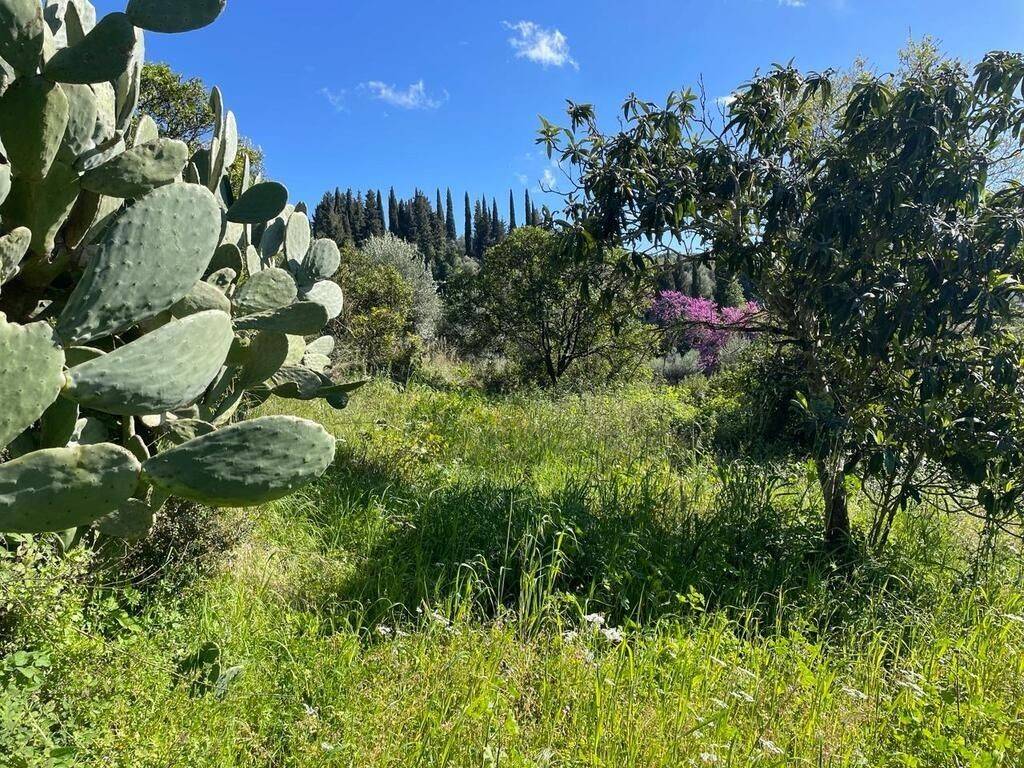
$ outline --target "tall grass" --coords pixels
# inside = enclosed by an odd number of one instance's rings
[[[24,608],[5,637],[7,698],[0,708],[0,734],[19,734],[28,765],[203,766],[1018,766],[1024,760],[1024,574],[1008,541],[989,567],[973,570],[973,528],[925,509],[905,518],[884,555],[865,552],[843,569],[818,553],[818,497],[804,464],[717,461],[686,442],[697,408],[683,390],[636,387],[589,395],[489,399],[476,393],[374,384],[344,412],[316,411],[342,441],[341,457],[326,479],[304,494],[253,513],[253,531],[216,576],[193,583],[184,595],[143,595],[129,588],[97,592],[81,579],[34,606],[11,585],[4,594]],[[16,651],[46,654],[28,661],[34,683],[9,671]],[[301,413],[317,406],[276,402],[270,408]],[[56,566],[40,553],[35,568],[42,579]]]

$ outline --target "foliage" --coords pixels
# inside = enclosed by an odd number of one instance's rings
[[[642,269],[641,250],[704,244],[704,259],[747,278],[764,312],[755,325],[801,353],[803,373],[801,401],[816,436],[816,456],[824,497],[826,538],[834,548],[850,541],[846,479],[855,477],[878,488],[889,519],[870,537],[883,543],[898,511],[927,494],[953,491],[960,507],[1002,526],[1018,519],[1021,459],[1020,339],[1006,333],[1023,307],[1018,300],[1024,198],[1018,185],[991,181],[1010,140],[1018,156],[1024,101],[1016,90],[1024,75],[1024,56],[993,52],[977,68],[973,79],[953,61],[909,70],[896,79],[863,73],[849,89],[834,89],[831,73],[802,73],[787,65],[755,78],[736,93],[724,127],[699,112],[693,93],[672,94],[663,108],[631,97],[624,105],[624,129],[611,135],[602,134],[590,105],[570,105],[571,127],[564,130],[545,122],[540,141],[576,169],[578,188],[567,205],[580,244],[629,245],[635,253],[621,261],[624,270]]]
[[[193,152],[208,143],[214,131],[216,119],[210,104],[210,90],[199,77],[186,78],[165,63],[144,63],[140,83],[138,115],[148,115],[156,122],[161,136],[184,141]],[[248,161],[250,178],[262,177],[265,173],[265,156],[263,150],[246,136],[240,136],[237,157],[227,172],[234,190],[240,191],[246,161]]]
[[[559,382],[571,370],[598,364],[593,372],[608,380],[633,373],[650,355],[653,337],[638,319],[651,294],[645,284],[621,278],[610,263],[579,264],[560,256],[558,239],[548,230],[530,226],[518,228],[501,244],[488,250],[478,273],[466,275],[450,293],[449,327],[463,349],[478,355],[502,354],[519,363],[528,379],[551,385]],[[584,294],[585,285],[596,291],[614,289],[614,300],[602,307]]]
[[[360,250],[367,269],[373,270],[382,267],[391,267],[395,269],[411,293],[410,319],[417,334],[427,342],[435,336],[442,310],[437,285],[429,270],[425,267],[422,255],[414,245],[387,233],[367,240]]]
[[[740,307],[719,306],[714,300],[690,297],[680,293],[664,291],[658,294],[649,313],[652,320],[661,327],[669,330],[669,344],[674,347],[682,344],[680,351],[696,350],[699,354],[701,367],[706,373],[718,368],[721,353],[733,338],[746,336],[749,319],[760,311],[755,301]]]
[[[355,385],[337,384],[303,354],[305,340],[341,311],[342,293],[330,279],[340,260],[334,243],[310,241],[308,218],[287,205],[288,191],[278,183],[252,181],[245,163],[237,197],[225,174],[239,153],[236,121],[216,88],[210,98],[213,129],[210,144],[192,152],[184,142],[159,135],[157,123],[146,114],[134,120],[143,69],[143,26],[194,28],[213,21],[222,6],[184,4],[167,13],[139,0],[96,23],[91,4],[80,1],[48,8],[46,21],[60,45],[44,52],[43,37],[30,34],[43,20],[40,4],[21,4],[4,11],[25,16],[0,30],[0,44],[26,54],[0,102],[0,169],[11,183],[0,188],[0,400],[0,531],[32,534],[58,531],[62,549],[85,540],[144,538],[171,495],[216,506],[254,506],[286,495],[321,475],[334,458],[334,440],[314,421],[276,417],[239,421],[244,398],[250,407],[271,397],[322,398],[342,409]],[[194,97],[195,84],[181,86]]]
[[[34,590],[62,588],[61,604],[26,599],[17,642],[0,649],[0,656],[31,652],[36,682],[15,695],[15,729],[29,764],[41,764],[45,748],[69,748],[73,764],[119,767],[166,764],[168,754],[190,766],[408,764],[507,765],[782,766],[811,764],[886,766],[1015,765],[1021,763],[1024,593],[1012,551],[1001,550],[992,569],[970,571],[975,530],[933,508],[900,522],[887,554],[862,559],[845,575],[805,550],[818,536],[814,471],[802,462],[720,463],[697,459],[672,431],[713,407],[682,388],[633,387],[569,396],[533,392],[509,398],[375,382],[342,418],[313,403],[281,402],[297,415],[324,417],[348,450],[318,486],[255,514],[252,538],[216,576],[173,599],[142,600],[129,589],[72,588],[48,567],[30,563]],[[865,513],[855,493],[853,514]]]
[[[345,342],[351,346],[362,362],[369,370],[392,375],[401,380],[407,378],[413,367],[421,349],[421,342],[413,331],[414,292],[396,265],[365,262],[365,267],[353,270],[346,278],[346,291],[349,298],[349,307],[345,317]]]

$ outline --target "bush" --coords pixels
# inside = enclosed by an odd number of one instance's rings
[[[760,310],[756,302],[750,302],[740,307],[721,306],[711,299],[693,297],[674,291],[664,291],[659,294],[649,313],[652,320],[667,331],[665,338],[669,349],[681,352],[696,350],[699,354],[701,368],[706,372],[712,372],[720,366],[723,351],[730,345],[729,358],[734,361],[738,347],[736,340],[749,338],[749,319]]]
[[[382,236],[371,237],[362,247],[360,251],[365,268],[372,270],[384,267],[392,268],[398,273],[410,292],[410,318],[416,333],[426,342],[434,338],[441,318],[442,309],[437,286],[430,272],[425,265],[423,257],[415,245],[387,233]]]
[[[394,265],[376,265],[371,267],[353,269],[347,274],[346,289],[348,297],[348,309],[343,323],[344,327],[343,344],[354,352],[369,371],[385,373],[398,378],[407,378],[415,364],[422,347],[422,341],[414,331],[414,296],[412,288]]]

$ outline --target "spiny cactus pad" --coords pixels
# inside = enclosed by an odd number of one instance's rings
[[[128,499],[116,510],[102,517],[96,521],[96,529],[104,535],[126,541],[137,541],[146,537],[152,529],[155,522],[155,510],[146,502],[136,499]]]
[[[285,252],[288,259],[301,264],[310,248],[311,238],[311,230],[309,220],[305,213],[295,212],[290,215],[287,221],[285,237]]]
[[[23,431],[32,425],[57,398],[64,383],[64,352],[57,344],[51,327],[45,322],[22,325],[7,322],[5,316],[0,312],[0,392],[3,396],[0,412],[0,449],[6,446]]]
[[[344,309],[344,298],[342,288],[336,283],[329,280],[321,280],[314,285],[308,291],[304,292],[302,298],[306,301],[314,302],[324,307],[330,319],[338,317]]]
[[[232,507],[257,505],[283,497],[323,474],[333,460],[336,440],[318,424],[291,416],[269,416],[233,425],[196,439],[156,456],[144,464],[144,477],[153,484],[183,498],[218,506]]]
[[[24,227],[18,227],[0,239],[0,287],[16,274],[18,266],[28,250],[32,236],[31,231]]]
[[[73,168],[62,161],[58,160],[51,165],[45,178],[40,183],[21,178],[15,179],[9,196],[2,209],[5,225],[26,226],[32,233],[30,248],[35,254],[48,254],[53,250],[58,232],[70,216],[79,194],[79,178]]]
[[[119,507],[136,491],[140,477],[140,463],[127,449],[108,443],[34,451],[13,461],[0,465],[0,530],[17,533],[38,533],[58,531],[91,523]]]
[[[328,312],[322,305],[309,301],[300,301],[280,309],[257,313],[236,320],[236,329],[241,330],[257,330],[274,331],[291,335],[306,336],[319,332],[330,319]]]
[[[46,175],[58,152],[69,121],[69,102],[61,87],[39,76],[18,78],[0,98],[0,136],[7,151],[7,156],[16,171],[15,175],[33,181],[41,181]]]
[[[279,309],[290,305],[297,297],[297,287],[291,275],[285,270],[278,268],[270,268],[251,276],[238,290],[234,298],[234,304],[238,314],[242,316]]]
[[[270,332],[260,332],[253,340],[247,352],[247,358],[240,374],[239,381],[241,386],[247,387],[262,383],[268,379],[285,364],[289,353],[289,340],[285,334]]]
[[[7,61],[17,72],[24,74],[33,74],[39,62],[44,42],[45,25],[39,0],[0,0],[0,57]]]
[[[84,406],[103,412],[122,415],[145,415],[177,410],[195,402],[217,375],[233,342],[230,316],[218,311],[206,311],[173,321],[129,344],[101,357],[70,369],[65,394]]]
[[[128,69],[136,43],[135,28],[126,14],[117,12],[106,16],[76,45],[59,50],[45,65],[44,74],[48,79],[58,82],[87,84],[114,81]]]
[[[200,281],[195,284],[188,294],[171,308],[172,315],[179,318],[210,310],[216,310],[231,315],[231,302],[220,288],[207,282]]]
[[[118,332],[169,308],[183,297],[201,277],[220,239],[221,214],[213,195],[201,186],[189,184],[172,184],[153,191],[135,203],[114,221],[87,267],[58,322],[58,334],[68,343],[82,343]]]
[[[166,0],[130,0],[126,12],[136,26],[150,31],[166,33],[178,33],[196,30],[214,22],[226,6],[226,0],[181,0],[171,3]]]
[[[264,182],[248,189],[231,207],[226,214],[229,221],[246,224],[262,224],[276,218],[284,209],[288,200],[288,190],[282,185],[276,182]]]
[[[188,160],[188,147],[184,142],[168,139],[157,140],[133,147],[104,164],[84,174],[81,183],[84,189],[100,194],[120,198],[138,198],[159,187],[173,182],[182,171]]]
[[[303,277],[311,283],[321,280],[328,280],[334,277],[340,267],[341,257],[339,247],[332,239],[318,239],[313,244],[302,266]]]

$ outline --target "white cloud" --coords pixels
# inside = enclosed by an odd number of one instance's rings
[[[546,67],[551,66],[562,67],[568,64],[578,70],[580,66],[571,56],[567,37],[557,29],[546,29],[531,21],[511,22],[502,22],[506,28],[517,32],[516,36],[508,39],[509,44],[516,53],[516,58],[523,58]]]
[[[348,92],[344,89],[333,90],[324,86],[319,92],[337,112],[342,112],[346,111],[346,107],[345,100]]]
[[[542,189],[548,190],[549,189],[556,189],[558,185],[558,181],[550,168],[545,168],[542,175],[541,184]]]
[[[793,7],[802,7],[806,6],[806,0],[778,0],[780,6]]]
[[[515,176],[519,183],[524,186],[528,186],[529,182],[529,178],[526,174],[522,173],[516,173]]]
[[[371,81],[363,84],[364,88],[368,89],[374,98],[403,109],[413,110],[422,109],[436,109],[448,100],[449,96],[446,90],[441,97],[428,95],[423,79],[403,89],[399,89],[395,86],[379,81]]]

